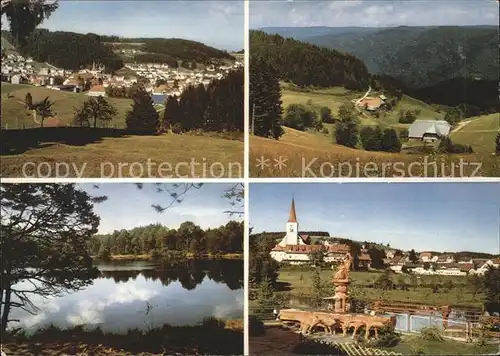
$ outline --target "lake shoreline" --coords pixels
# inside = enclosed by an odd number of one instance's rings
[[[206,254],[195,256],[191,253],[187,253],[184,259],[191,260],[243,260],[245,255],[236,253],[228,254],[214,255]],[[119,261],[123,262],[134,261],[160,261],[163,259],[157,259],[153,258],[151,254],[139,254],[137,255],[111,255],[109,261]],[[95,261],[104,261],[96,256],[91,257]]]

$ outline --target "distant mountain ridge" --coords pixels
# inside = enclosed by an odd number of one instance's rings
[[[331,49],[352,54],[363,61],[371,73],[387,75],[396,78],[408,87],[419,88],[434,86],[444,81],[460,77],[485,80],[498,80],[498,28],[494,26],[471,26],[394,27],[380,28],[346,27],[265,27],[260,30],[270,34],[277,34]]]

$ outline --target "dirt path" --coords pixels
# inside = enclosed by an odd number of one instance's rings
[[[292,354],[293,350],[301,341],[299,335],[287,330],[285,330],[279,327],[268,327],[264,336],[253,336],[249,338],[249,350],[252,355],[281,355]]]
[[[469,120],[467,121],[463,121],[458,124],[451,132],[455,132],[459,131],[468,124],[473,121],[475,120]]]

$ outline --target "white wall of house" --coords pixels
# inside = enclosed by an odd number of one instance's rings
[[[11,83],[14,84],[20,84],[21,80],[21,77],[19,75],[15,75],[11,77]]]
[[[105,92],[95,91],[90,91],[86,94],[89,96],[97,97],[101,96],[105,97],[106,95],[106,93]]]
[[[310,259],[308,254],[302,253],[287,253],[283,251],[271,251],[270,254],[272,258],[279,262],[297,262],[304,263],[309,261]]]
[[[400,265],[393,265],[389,267],[390,269],[396,273],[402,273],[402,266]]]
[[[448,269],[440,269],[436,270],[434,274],[439,275],[459,276],[466,276],[467,274],[468,273],[464,271],[460,271],[460,269],[456,268],[450,268]]]

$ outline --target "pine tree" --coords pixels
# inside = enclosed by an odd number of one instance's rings
[[[244,74],[243,69],[240,69],[229,74],[226,79],[228,84],[227,89],[227,104],[226,102],[227,122],[226,129],[230,131],[244,131]]]
[[[266,137],[272,137],[276,139],[280,138],[284,132],[280,125],[282,112],[281,90],[278,77],[278,73],[264,60],[258,57],[251,57],[250,80],[250,103],[251,117],[250,121],[255,135]]]
[[[259,306],[259,311],[265,313],[266,313],[273,309],[274,297],[273,288],[272,284],[269,279],[265,278],[267,279],[263,279],[259,286],[257,293],[257,302]]]
[[[54,296],[65,291],[75,291],[91,284],[99,271],[92,265],[92,259],[88,251],[88,243],[97,232],[100,220],[94,211],[93,199],[85,192],[80,190],[73,184],[0,184],[2,213],[1,226],[2,269],[0,275],[2,281],[1,324],[0,333],[5,332],[8,323],[11,310],[17,308],[24,310],[32,308],[34,302],[41,297]],[[28,289],[22,285],[25,280],[38,280]]]
[[[355,148],[357,144],[358,140],[357,114],[353,105],[351,104],[345,104],[340,106],[338,114],[339,119],[335,126],[335,140],[337,144],[343,145],[348,147]]]
[[[313,289],[314,301],[317,307],[321,305],[324,292],[323,286],[321,280],[320,272],[320,268],[316,267],[315,270],[313,277]]]
[[[496,137],[495,153],[496,155],[500,155],[500,132],[499,132]]]
[[[166,102],[163,119],[163,126],[164,130],[170,129],[177,123],[181,122],[179,111],[179,105],[178,100],[176,96],[169,96]]]
[[[222,100],[221,87],[217,83],[213,83],[213,85],[209,87],[209,99],[207,107],[202,120],[204,130],[209,131],[220,131],[222,124]]]
[[[132,98],[133,100],[133,105],[131,110],[127,114],[126,120],[127,130],[144,133],[149,133],[151,134],[157,132],[159,125],[159,117],[158,113],[154,107],[153,100],[147,91],[143,87],[135,92]]]
[[[438,152],[441,153],[453,153],[454,149],[453,143],[449,137],[443,137],[440,141],[438,148]]]
[[[381,145],[382,137],[382,133],[380,127],[377,126],[375,129],[369,126],[362,128],[360,134],[360,138],[364,149],[368,151],[381,151],[382,149]]]
[[[395,130],[391,128],[392,129],[385,129],[382,136],[381,143],[381,147],[383,151],[390,152],[400,152],[402,146],[400,141]]]

